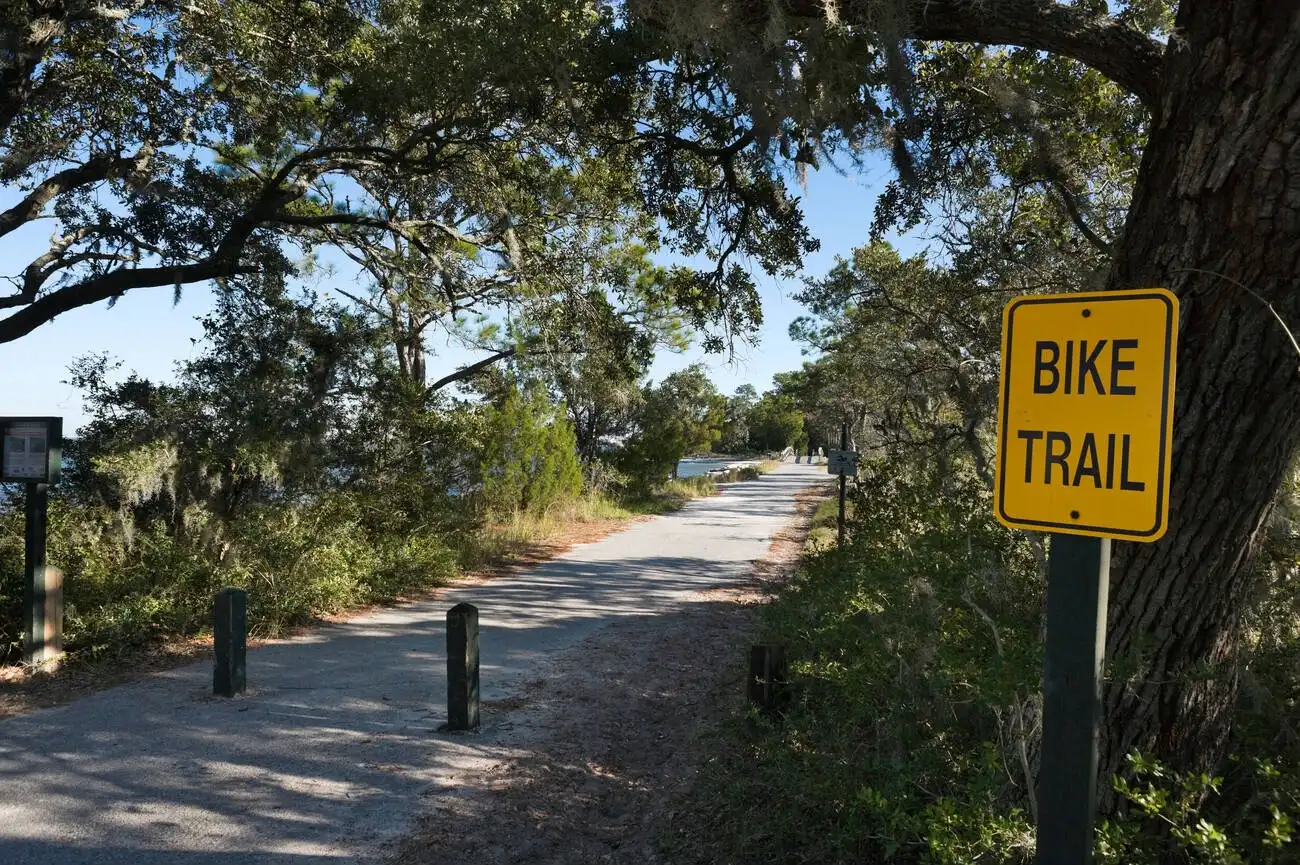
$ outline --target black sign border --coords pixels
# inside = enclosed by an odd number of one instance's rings
[[[1106,296],[1066,295],[1029,296],[1013,299],[1007,310],[1003,364],[1002,402],[999,418],[999,443],[997,512],[1006,523],[1062,530],[1073,533],[1087,532],[1109,537],[1143,539],[1160,534],[1164,519],[1167,462],[1166,451],[1170,444],[1169,421],[1173,391],[1171,376],[1173,345],[1175,305],[1167,294],[1139,290]],[[1022,306],[1059,303],[1079,304],[1137,300],[1156,299],[1164,304],[1166,313],[1159,460],[1154,526],[1150,530],[1137,531],[1075,523],[1062,523],[1012,517],[1004,510],[1008,419],[1010,404],[1010,374],[1015,312]]]

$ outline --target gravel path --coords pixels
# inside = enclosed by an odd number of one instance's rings
[[[490,777],[503,760],[525,759],[547,730],[534,723],[517,723],[530,696],[564,671],[556,666],[609,625],[627,628],[661,616],[667,622],[709,591],[741,580],[791,518],[797,491],[826,478],[824,468],[787,464],[777,471],[562,556],[525,573],[484,583],[453,586],[435,600],[387,610],[249,652],[249,694],[231,701],[212,697],[208,664],[175,669],[65,705],[0,722],[0,863],[7,865],[228,865],[309,865],[376,861],[450,790]],[[440,735],[434,731],[445,715],[444,616],[460,600],[480,607],[485,725],[477,735]]]

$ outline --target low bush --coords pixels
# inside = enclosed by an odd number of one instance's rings
[[[229,585],[249,590],[249,632],[256,637],[275,636],[319,618],[446,583],[463,570],[478,569],[523,552],[581,522],[617,520],[675,509],[689,500],[716,492],[716,482],[707,476],[670,481],[624,501],[598,492],[554,498],[544,507],[519,507],[482,525],[458,511],[443,493],[401,481],[355,492],[329,491],[306,503],[255,504],[226,521],[194,507],[179,521],[156,520],[139,529],[129,516],[107,508],[71,504],[56,497],[50,505],[48,560],[65,571],[65,641],[71,656],[89,659],[140,649],[168,638],[193,636],[209,630],[213,593]],[[24,523],[21,497],[0,506],[0,663],[16,663],[21,657]]]
[[[685,829],[665,843],[682,862],[961,865],[978,862],[1029,865],[1035,855],[1032,788],[1041,683],[1042,581],[1037,556],[1026,537],[996,523],[985,487],[973,477],[940,477],[922,470],[869,462],[851,498],[849,542],[833,548],[836,501],[828,499],[814,513],[814,532],[830,532],[832,544],[812,543],[799,572],[765,611],[762,640],[786,645],[795,699],[782,721],[746,714],[725,730],[723,752],[701,774]],[[1300,862],[1288,841],[1300,806],[1300,744],[1289,731],[1300,666],[1300,644],[1291,641],[1281,664],[1269,662],[1257,673],[1266,692],[1285,696],[1269,720],[1247,702],[1240,711],[1236,755],[1221,777],[1182,777],[1134,754],[1131,776],[1114,782],[1130,806],[1126,816],[1098,827],[1098,862],[1129,865]]]
[[[336,492],[308,505],[260,505],[225,523],[193,514],[182,534],[170,534],[161,522],[136,531],[107,509],[70,506],[57,500],[50,507],[48,559],[65,571],[65,639],[71,654],[92,657],[140,648],[170,636],[190,636],[209,629],[213,593],[224,585],[248,589],[250,634],[271,637],[324,615],[393,598],[413,589],[443,583],[457,572],[456,554],[433,534],[421,531],[377,533],[368,525],[360,497]],[[23,546],[22,509],[10,507],[0,513],[0,637],[8,663],[17,659],[20,650]]]
[[[677,507],[690,499],[713,495],[717,492],[717,479],[707,475],[700,475],[691,477],[668,480],[657,486],[654,491],[654,495],[668,507]]]

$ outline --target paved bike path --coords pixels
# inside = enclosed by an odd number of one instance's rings
[[[168,671],[64,705],[0,722],[0,864],[9,865],[318,865],[374,861],[380,844],[402,834],[420,809],[420,795],[481,763],[486,748],[512,745],[509,726],[492,720],[481,734],[450,736],[434,732],[445,719],[445,613],[454,604],[465,600],[480,607],[483,699],[507,698],[548,658],[619,617],[656,615],[688,603],[698,591],[741,578],[793,515],[795,491],[827,478],[824,467],[788,464],[756,481],[732,485],[720,494],[582,547],[517,576],[449,588],[436,599],[386,610],[248,652],[248,694],[231,700],[212,697],[210,662]]]

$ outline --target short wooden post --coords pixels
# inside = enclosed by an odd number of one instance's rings
[[[787,693],[785,647],[763,644],[752,646],[749,655],[749,673],[747,679],[747,694],[749,702],[765,714],[772,714],[783,709]]]
[[[215,661],[213,681],[213,690],[216,695],[231,697],[246,690],[247,607],[247,592],[236,588],[226,588],[216,593],[214,607],[214,649]]]
[[[459,603],[447,613],[447,656],[448,714],[447,731],[468,731],[478,729],[480,722],[479,627],[479,613],[476,607],[467,603]]]
[[[46,563],[46,549],[48,496],[48,485],[43,483],[27,483],[26,488],[25,570],[24,627],[24,661],[35,667],[59,660],[63,654],[63,602],[62,571]]]

